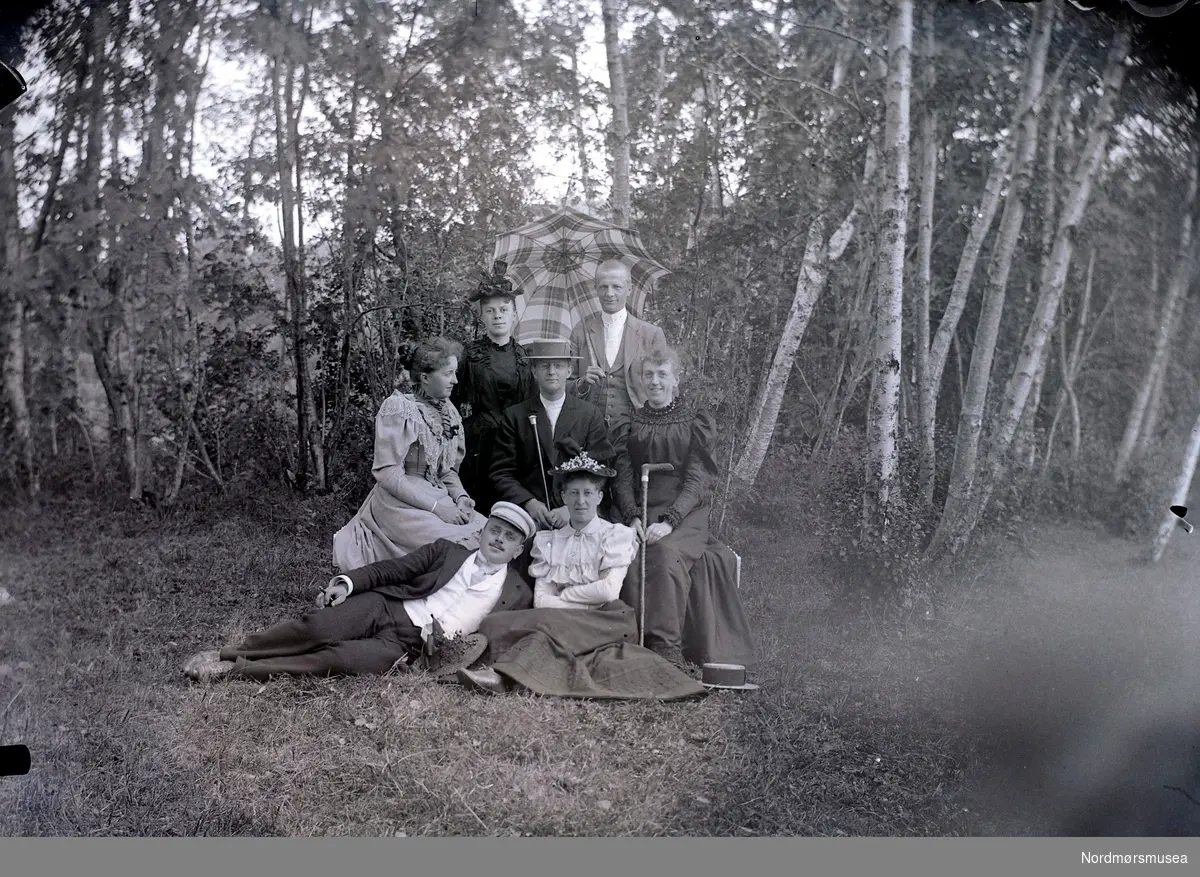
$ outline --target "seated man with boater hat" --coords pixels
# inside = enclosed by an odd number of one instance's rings
[[[482,656],[487,641],[476,632],[483,619],[493,611],[526,609],[533,604],[531,588],[512,564],[537,529],[528,512],[511,503],[495,502],[475,552],[442,538],[400,558],[379,561],[334,577],[318,596],[317,609],[247,637],[238,645],[195,655],[184,667],[185,675],[202,682],[230,676],[264,681],[274,675],[329,676],[384,674],[394,667],[427,669],[437,677],[453,674]]]
[[[602,412],[595,406],[566,392],[574,359],[567,341],[544,340],[530,343],[528,358],[533,362],[537,393],[530,398],[506,409],[500,418],[492,451],[490,472],[493,486],[500,499],[520,505],[531,515],[541,529],[553,529],[567,525],[569,513],[559,494],[550,488],[546,472],[571,457],[571,448],[588,448],[594,458],[601,462],[611,462],[616,453],[611,444]]]

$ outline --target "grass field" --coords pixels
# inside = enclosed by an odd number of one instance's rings
[[[1033,555],[1009,546],[957,587],[937,618],[912,625],[835,619],[813,546],[763,528],[735,531],[729,539],[744,557],[742,592],[763,658],[753,673],[761,692],[721,693],[690,703],[591,703],[514,695],[493,699],[404,677],[195,685],[180,673],[187,656],[307,608],[329,574],[329,541],[346,512],[331,501],[264,496],[255,501],[167,512],[64,503],[0,513],[0,583],[15,599],[0,608],[0,742],[28,744],[34,767],[27,777],[0,779],[0,835],[961,835],[1046,833],[1047,824],[998,800],[985,771],[991,749],[962,694],[962,673],[988,636],[1070,644],[1103,637],[1115,619],[1156,607],[1166,627],[1188,630],[1199,540],[1182,538],[1152,572],[1131,564],[1136,547],[1092,530],[1064,525],[1032,534]]]

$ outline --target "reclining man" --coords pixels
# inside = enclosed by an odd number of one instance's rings
[[[444,539],[432,542],[401,558],[383,560],[334,577],[317,598],[318,609],[251,635],[238,645],[196,655],[185,664],[184,673],[199,682],[231,677],[265,680],[276,675],[313,676],[372,675],[385,673],[397,665],[423,667],[438,676],[450,675],[476,661],[486,649],[486,640],[476,632],[483,618],[492,611],[530,608],[533,602],[531,588],[512,563],[538,528],[526,510],[507,502],[497,502],[482,532],[478,550],[473,551]]]

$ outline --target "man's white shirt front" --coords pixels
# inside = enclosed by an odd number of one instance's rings
[[[424,638],[431,631],[434,617],[438,620],[447,636],[477,632],[481,622],[499,602],[507,569],[505,565],[490,573],[477,565],[478,551],[472,553],[445,586],[425,598],[404,601],[404,608],[414,625],[421,629]]]
[[[606,364],[610,369],[615,362],[620,350],[624,330],[628,313],[627,309],[623,308],[613,315],[603,311],[601,315],[604,331]]]
[[[436,618],[447,636],[477,632],[481,622],[492,610],[499,601],[507,571],[507,564],[492,571],[477,562],[478,550],[470,554],[459,569],[443,587],[427,597],[402,601],[411,622],[422,631],[422,637],[427,638],[432,629],[432,621]],[[349,578],[342,575],[334,577],[333,582],[341,581],[353,588]]]
[[[565,394],[557,400],[552,401],[539,394],[540,402],[545,410],[550,423],[550,430],[552,436],[565,401]]]

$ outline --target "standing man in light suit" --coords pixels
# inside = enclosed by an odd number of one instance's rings
[[[616,260],[607,260],[597,267],[595,289],[603,313],[583,318],[570,335],[570,354],[576,358],[577,367],[573,378],[572,393],[601,409],[610,433],[637,408],[645,405],[647,397],[640,372],[642,353],[658,345],[666,346],[665,334],[660,327],[633,316],[625,307],[631,288],[631,277],[628,267]]]

